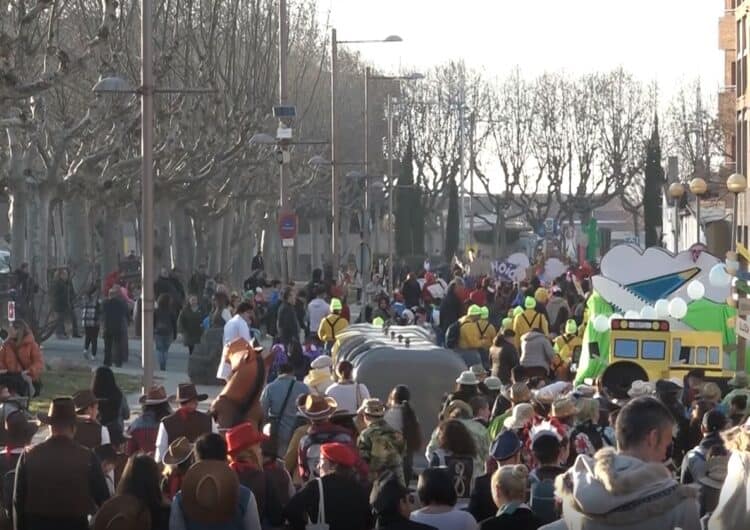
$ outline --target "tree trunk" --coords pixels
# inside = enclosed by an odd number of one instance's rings
[[[117,230],[116,228],[119,223],[119,211],[113,208],[105,207],[102,212],[101,221],[102,225],[101,236],[101,269],[102,277],[105,277],[112,272],[119,269],[119,257],[118,252],[119,246],[117,242]]]
[[[190,220],[185,211],[184,206],[177,204],[174,209],[172,214],[171,227],[172,238],[176,267],[177,265],[188,278],[194,268],[193,260],[194,258],[194,248],[193,233],[190,224]]]
[[[636,241],[640,242],[640,240],[639,235],[640,237],[639,228],[639,214],[637,209],[633,210],[632,214],[633,224],[634,236],[636,240]]]
[[[73,197],[61,203],[63,224],[66,231],[65,238],[67,261],[77,292],[92,281],[90,266],[90,254],[87,242],[88,238],[86,202],[78,197]]]
[[[232,264],[232,248],[231,243],[234,233],[234,212],[233,210],[224,216],[223,221],[223,225],[221,244],[221,254],[222,274],[226,279],[226,280],[231,282]]]
[[[42,288],[46,290],[49,267],[50,219],[51,191],[43,186],[38,189],[37,193],[30,194],[31,198],[31,206],[29,218],[31,220],[29,233],[30,247],[34,249],[34,255],[30,264],[33,276],[38,279],[38,282]]]
[[[195,250],[194,263],[197,267],[198,264],[208,264],[208,255],[206,237],[206,224],[205,219],[194,215],[192,218],[193,237],[195,241]],[[208,270],[211,275],[215,272],[208,268]]]
[[[63,201],[58,201],[55,205],[51,207],[51,216],[53,232],[52,233],[52,238],[54,245],[55,255],[54,253],[56,267],[61,267],[67,264],[66,234],[63,225]],[[71,269],[71,277],[73,271]]]
[[[208,270],[213,274],[219,274],[222,272],[221,253],[221,248],[223,240],[223,226],[224,228],[223,218],[218,218],[213,220],[212,219],[208,231],[207,239],[208,259]]]
[[[27,237],[28,215],[28,195],[24,191],[19,190],[10,192],[11,206],[9,213],[11,228],[11,259],[12,265],[15,269],[22,263],[28,260],[26,251],[27,247],[26,242]]]
[[[158,273],[159,269],[163,267],[170,269],[172,266],[171,244],[173,239],[170,235],[170,222],[172,207],[168,200],[161,200],[155,205],[154,220],[156,233],[155,234],[154,262],[157,268],[156,272]]]

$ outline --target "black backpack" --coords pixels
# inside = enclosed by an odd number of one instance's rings
[[[460,331],[461,323],[458,321],[456,321],[447,328],[446,333],[445,340],[445,344],[446,348],[452,349],[457,348],[459,341],[460,335]]]

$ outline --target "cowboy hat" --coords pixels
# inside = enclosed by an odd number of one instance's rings
[[[147,528],[151,528],[151,512],[139,499],[134,496],[127,494],[123,494],[114,496],[105,502],[99,509],[94,517],[92,524],[92,530],[139,530]]]
[[[728,380],[727,384],[732,387],[737,388],[744,388],[748,387],[749,382],[748,380],[748,376],[746,372],[736,372],[732,378]]]
[[[5,428],[9,445],[20,446],[28,445],[31,441],[34,435],[38,431],[39,425],[35,422],[31,422],[24,411],[20,410],[15,410],[6,416],[5,421]]]
[[[178,383],[177,395],[170,397],[170,401],[176,401],[182,404],[195,400],[200,402],[208,399],[208,395],[204,393],[198,394],[195,385],[192,383]]]
[[[228,430],[226,434],[227,451],[231,456],[253,446],[261,443],[269,437],[265,435],[257,429],[253,423],[247,422],[238,425]]]
[[[553,417],[562,419],[577,415],[579,411],[571,399],[567,397],[557,399],[553,403],[551,409],[550,417]]]
[[[364,400],[358,411],[366,416],[375,417],[383,417],[385,414],[385,408],[380,399],[376,398],[370,398]]]
[[[455,381],[457,384],[474,386],[479,384],[476,374],[470,370],[462,371],[460,375]]]
[[[40,422],[46,425],[64,425],[62,424],[74,425],[77,420],[75,405],[71,397],[59,397],[53,399],[50,404],[48,413],[39,413],[38,418]]]
[[[204,524],[210,524],[225,523],[232,519],[236,511],[239,495],[239,480],[237,474],[223,461],[206,460],[195,463],[185,474],[182,485],[182,508],[189,521]]]
[[[156,405],[166,403],[169,399],[163,386],[159,385],[160,386],[153,386],[149,389],[147,393],[143,395],[139,398],[139,402],[144,405]]]
[[[74,393],[72,397],[75,405],[76,411],[79,414],[83,412],[91,406],[95,405],[106,400],[97,398],[94,394],[92,390],[88,389],[80,390]]]
[[[333,397],[319,396],[308,394],[301,394],[297,400],[297,408],[300,414],[306,418],[312,420],[319,420],[328,418],[334,413],[338,406],[336,401]]]
[[[503,422],[503,427],[510,430],[515,430],[524,428],[534,417],[534,410],[532,405],[528,403],[519,403],[514,406],[511,413]]]
[[[313,388],[325,383],[332,384],[331,373],[328,368],[323,368],[317,369],[310,370],[307,376],[306,375],[303,382],[309,387]]]
[[[511,385],[510,390],[510,400],[515,403],[528,402],[531,398],[531,392],[526,383],[522,382],[518,382]]]
[[[178,465],[189,459],[193,453],[193,446],[186,437],[181,436],[171,443],[170,442],[168,449],[163,456],[162,461],[165,465]]]

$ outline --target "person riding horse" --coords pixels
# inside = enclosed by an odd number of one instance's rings
[[[244,422],[251,422],[260,427],[263,415],[260,405],[260,395],[265,384],[273,355],[263,356],[263,348],[254,338],[250,343],[242,338],[238,338],[225,345],[222,354],[222,358],[231,365],[231,373],[223,389],[211,406],[211,413],[220,429],[227,429]]]

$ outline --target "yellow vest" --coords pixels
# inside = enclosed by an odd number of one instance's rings
[[[549,335],[549,328],[547,319],[543,314],[539,313],[534,309],[526,309],[514,318],[513,325],[513,329],[515,333],[514,341],[517,348],[520,348],[520,341],[522,335],[535,328],[540,328],[544,335]]]
[[[339,334],[348,327],[348,321],[340,315],[333,313],[325,317],[320,323],[318,331],[319,339],[324,343],[328,343],[335,342]]]
[[[559,355],[562,360],[566,363],[570,363],[573,357],[573,353],[577,347],[581,347],[582,341],[580,337],[576,335],[560,335],[555,340],[555,350]]]

